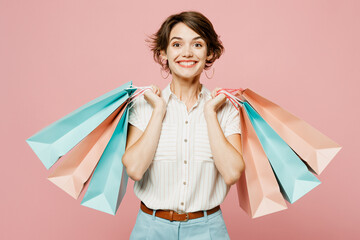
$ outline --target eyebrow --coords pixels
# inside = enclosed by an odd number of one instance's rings
[[[177,39],[182,40],[182,38],[180,37],[175,37],[171,38],[170,43],[173,39]],[[196,36],[198,37],[194,37],[193,40],[199,39],[203,39],[202,38],[201,36]]]

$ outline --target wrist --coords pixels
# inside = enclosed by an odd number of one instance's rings
[[[166,112],[166,107],[162,106],[158,106],[153,109],[153,113],[156,115],[164,116]]]
[[[217,113],[213,110],[209,109],[204,109],[204,116],[206,120],[210,119],[215,118],[217,117]]]

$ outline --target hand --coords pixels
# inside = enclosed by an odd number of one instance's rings
[[[151,91],[145,91],[144,95],[144,99],[155,109],[153,110],[160,110],[165,113],[166,109],[166,104],[165,100],[161,97],[161,91],[159,87],[155,85],[151,85],[152,89]]]
[[[246,102],[246,100],[243,95],[243,93],[245,90],[241,88],[240,89],[240,90],[233,95],[237,97],[240,99],[240,100],[244,102],[245,100]]]
[[[216,92],[221,88],[216,88],[212,91],[211,95],[212,99],[209,100],[205,103],[204,110],[205,115],[214,114],[216,114],[217,110],[225,103],[226,99],[226,98],[225,94],[221,93],[220,94],[216,96]]]

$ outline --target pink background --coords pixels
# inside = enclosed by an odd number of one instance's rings
[[[277,1],[123,1],[107,0],[51,1],[47,0],[19,1],[0,0],[0,36],[1,122],[1,162],[0,239],[128,239],[134,224],[140,203],[133,193],[133,181],[129,180],[127,193],[115,217],[80,205],[81,198],[76,201],[47,180],[48,172],[25,141],[28,137],[91,100],[131,80],[138,86],[157,84],[163,89],[171,79],[162,79],[159,66],[153,62],[151,54],[144,41],[145,37],[155,32],[166,17],[184,10],[197,10],[203,13],[211,20],[225,47],[225,53],[215,64],[215,74],[213,79],[208,79],[202,74],[202,81],[210,90],[216,87],[233,88],[250,88],[297,115],[344,147],[319,177],[322,184],[283,211],[253,220],[238,206],[235,184],[222,205],[223,213],[231,239],[355,239],[360,237],[359,218],[359,171],[358,144],[360,111],[357,105],[360,73],[360,25],[360,0],[330,1],[321,0]]]

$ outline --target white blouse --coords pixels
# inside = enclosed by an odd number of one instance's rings
[[[161,133],[156,152],[152,163],[144,174],[142,179],[134,183],[134,194],[150,208],[155,209],[168,209],[180,212],[180,211],[191,212],[210,209],[222,203],[228,193],[230,187],[226,185],[223,178],[215,166],[210,146],[207,129],[207,125],[203,112],[205,102],[211,98],[211,92],[203,85],[196,104],[195,104],[188,113],[185,103],[178,99],[176,95],[170,91],[170,82],[162,92],[162,96],[165,100],[167,104],[167,111],[163,121]],[[217,117],[225,137],[234,134],[240,134],[241,132],[239,111],[233,106],[228,99],[217,111]],[[151,116],[153,108],[144,98],[143,95],[134,100],[134,105],[130,108],[129,115],[129,123],[141,130],[145,131]]]

